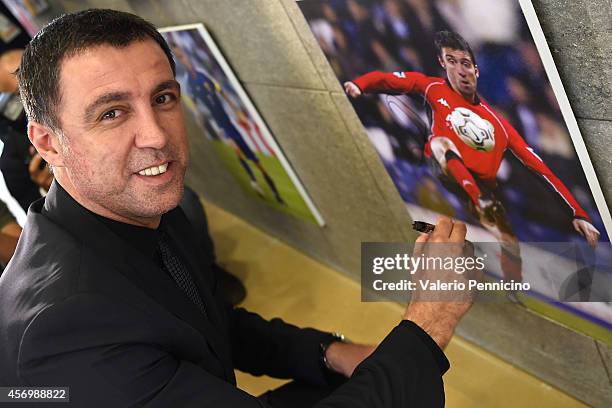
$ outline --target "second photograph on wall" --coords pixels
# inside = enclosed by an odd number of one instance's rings
[[[530,296],[509,296],[554,316],[567,311],[572,326],[591,333],[612,328],[612,284],[611,216],[530,0],[303,0],[297,1],[319,45],[359,117],[372,144],[412,218],[433,223],[442,214],[468,222],[470,241],[493,244],[497,248],[486,268],[491,279],[532,283]],[[585,274],[590,283],[583,285]]]
[[[212,38],[202,24],[194,24],[164,28],[160,31],[172,49],[176,62],[176,76],[181,86],[181,94],[186,107],[200,133],[199,137],[204,137],[237,181],[253,199],[262,200],[279,211],[316,223],[323,227],[324,221],[264,122]]]

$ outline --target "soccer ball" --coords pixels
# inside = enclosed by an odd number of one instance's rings
[[[460,137],[465,144],[476,150],[487,152],[491,151],[495,145],[494,126],[487,120],[480,117],[479,115],[467,108],[458,107],[453,112],[448,115],[446,119],[451,125],[456,134]]]

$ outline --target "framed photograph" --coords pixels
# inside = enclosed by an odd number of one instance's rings
[[[470,1],[456,0],[421,1],[413,0],[305,0],[297,1],[316,39],[351,102],[381,160],[413,219],[434,222],[441,213],[468,222],[468,239],[498,248],[486,266],[490,279],[530,282],[532,291],[508,296],[582,331],[612,341],[612,249],[610,242],[612,219],[531,2],[527,0]]]
[[[256,198],[264,201],[278,210],[316,223],[323,227],[324,221],[254,106],[210,35],[202,24],[180,26],[164,28],[160,31],[169,44],[175,56],[177,68],[177,79],[180,83],[185,105],[197,124],[202,135],[208,139],[212,147],[246,191]]]

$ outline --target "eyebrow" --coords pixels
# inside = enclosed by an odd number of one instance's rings
[[[174,79],[173,79],[162,82],[156,86],[152,92],[152,96],[153,95],[161,91],[169,89],[174,89],[180,92],[180,84]]]
[[[445,54],[445,55],[447,59],[452,59],[450,58],[457,60],[457,59],[461,62],[467,62],[473,65],[474,65],[472,60],[470,58],[464,57],[460,58],[456,58],[455,56],[449,54]]]
[[[132,95],[128,92],[112,92],[101,95],[93,102],[86,107],[84,116],[86,121],[88,122],[92,121],[96,113],[97,109],[101,106],[105,105],[112,102],[122,101],[128,99]]]
[[[100,107],[113,102],[125,101],[131,97],[131,92],[108,92],[110,93],[103,94],[86,107],[84,116],[86,121],[89,122],[93,121],[97,111]],[[159,83],[153,90],[151,94],[153,95],[164,90],[171,89],[177,89],[180,93],[180,85],[176,80],[172,79]]]

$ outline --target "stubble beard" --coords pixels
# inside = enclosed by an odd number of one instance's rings
[[[186,168],[177,155],[171,152],[163,156],[179,159],[172,164],[181,168],[175,169],[174,179],[159,192],[153,187],[139,189],[135,187],[138,182],[133,174],[128,175],[129,179],[123,184],[117,186],[116,190],[108,189],[112,184],[111,180],[104,177],[103,168],[97,170],[86,164],[86,155],[80,155],[72,150],[69,143],[62,144],[66,168],[70,170],[68,176],[72,185],[82,199],[82,205],[94,212],[99,213],[96,209],[103,209],[107,212],[125,218],[136,221],[158,217],[176,207],[182,197],[184,189],[184,176]]]

